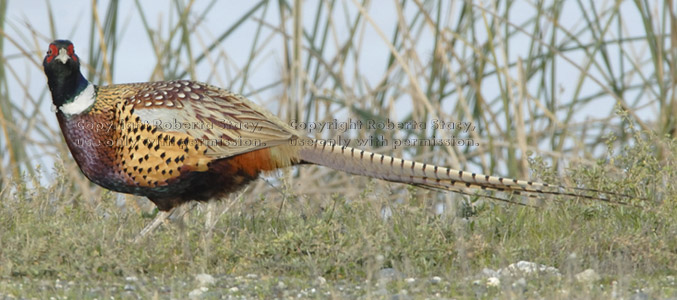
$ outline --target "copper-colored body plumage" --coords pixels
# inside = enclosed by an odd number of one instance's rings
[[[162,210],[168,210],[186,201],[197,200],[203,201],[224,196],[258,177],[259,173],[291,165],[299,161],[295,149],[289,145],[289,141],[297,138],[292,129],[278,122],[269,122],[268,117],[245,99],[209,85],[188,81],[171,81],[142,84],[127,84],[98,87],[96,91],[97,100],[88,112],[75,116],[67,116],[61,112],[56,113],[70,150],[83,171],[91,180],[107,188],[121,192],[147,196]],[[256,128],[243,128],[240,124],[250,124]]]

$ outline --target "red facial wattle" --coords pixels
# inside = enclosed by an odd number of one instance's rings
[[[56,45],[50,43],[46,59],[47,63],[51,63],[51,62],[58,54],[58,49]]]
[[[77,56],[74,53],[74,47],[71,43],[71,45],[68,45],[67,49],[67,53],[70,58],[74,61],[77,62],[78,60]]]

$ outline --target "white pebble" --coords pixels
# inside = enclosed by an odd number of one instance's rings
[[[575,275],[575,279],[579,282],[584,283],[593,283],[598,281],[602,278],[592,269],[587,269]]]
[[[523,277],[520,278],[512,284],[512,286],[513,288],[522,292],[526,290],[527,284],[526,279]]]
[[[203,273],[195,276],[195,278],[198,282],[199,286],[203,287],[206,286],[211,285],[215,283],[215,281],[214,277],[209,274]]]
[[[201,297],[204,292],[202,289],[194,289],[188,294],[189,298],[193,299]]]
[[[557,277],[561,276],[559,270],[553,267],[545,265],[527,261],[519,261],[519,262],[511,264],[505,268],[499,269],[498,273],[502,276],[514,276],[512,277],[539,275],[539,274],[557,276]]]
[[[487,281],[486,285],[492,287],[496,287],[500,286],[500,279],[496,277],[489,277],[488,279],[487,277]]]

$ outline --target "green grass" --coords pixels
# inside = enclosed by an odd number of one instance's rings
[[[267,298],[306,292],[307,297],[351,298],[355,296],[378,297],[405,292],[414,297],[509,297],[584,298],[611,297],[612,285],[620,297],[629,297],[639,289],[653,297],[675,297],[677,286],[669,277],[677,271],[677,214],[675,189],[660,182],[677,179],[674,165],[657,165],[646,150],[663,144],[674,153],[675,145],[669,140],[647,137],[614,158],[616,168],[634,167],[627,175],[640,184],[626,186],[626,182],[601,164],[597,168],[583,167],[571,171],[590,187],[638,191],[648,199],[634,202],[641,208],[567,199],[551,199],[544,207],[534,208],[479,202],[468,213],[461,209],[454,213],[438,215],[432,212],[437,193],[405,188],[415,201],[392,205],[393,216],[386,220],[381,217],[381,207],[373,202],[387,203],[388,192],[373,187],[379,182],[358,179],[366,185],[358,198],[348,199],[338,195],[328,198],[307,196],[304,201],[282,190],[264,200],[240,198],[200,206],[188,213],[182,221],[165,226],[138,244],[130,242],[149,220],[133,210],[114,206],[116,194],[105,192],[94,208],[78,205],[81,194],[67,182],[57,182],[45,188],[25,189],[31,178],[16,180],[15,192],[5,191],[0,212],[2,251],[0,255],[0,294],[42,298],[53,296],[76,298],[133,297],[185,297],[198,286],[193,277],[201,273],[213,274],[217,280],[202,296],[211,297],[228,294]],[[515,279],[506,279],[500,287],[486,287],[486,277],[480,276],[483,268],[499,269],[523,259],[555,267],[562,273],[562,277],[528,276],[525,290],[512,287]],[[602,276],[600,281],[592,285],[577,282],[573,276],[590,267]],[[379,275],[383,268],[394,268],[401,276],[385,282]],[[392,184],[393,193],[399,193],[401,185]],[[442,277],[440,284],[431,282],[433,276]],[[317,281],[319,275],[327,280],[323,285]],[[76,201],[64,202],[70,194]],[[600,182],[599,176],[611,179]],[[315,294],[307,294],[315,287]]]

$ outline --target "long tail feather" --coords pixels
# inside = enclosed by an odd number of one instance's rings
[[[432,189],[450,190],[458,192],[465,188],[472,188],[518,194],[529,196],[545,194],[566,196],[607,202],[612,204],[631,205],[628,201],[632,196],[616,193],[586,188],[572,187],[493,176],[469,172],[412,161],[345,146],[339,146],[316,139],[299,150],[299,157],[302,161],[324,166],[354,174],[369,176],[389,181],[405,183]]]

